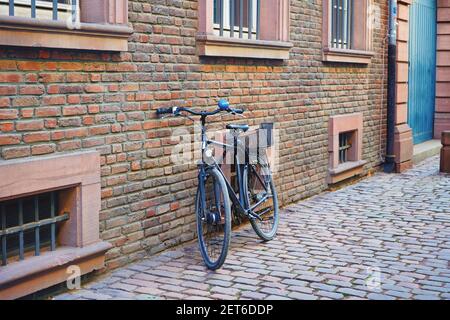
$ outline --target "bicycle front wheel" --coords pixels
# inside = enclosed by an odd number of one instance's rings
[[[243,172],[243,177],[244,199],[248,208],[254,207],[253,211],[259,218],[250,217],[250,221],[253,228],[256,233],[262,240],[267,241],[272,240],[275,236],[278,228],[279,220],[279,212],[277,195],[271,173],[267,157],[259,155],[257,163],[247,165]]]
[[[196,209],[197,229],[200,252],[207,267],[212,270],[216,270],[222,266],[227,256],[230,241],[231,227],[231,208],[229,196],[225,181],[218,169],[214,168],[206,171],[206,175],[203,182],[198,182],[204,184],[204,204],[200,192],[200,186],[197,190],[196,203]]]

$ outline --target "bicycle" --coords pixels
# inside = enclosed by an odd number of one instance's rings
[[[250,148],[238,137],[249,130],[249,126],[241,124],[229,124],[225,127],[233,132],[233,145],[208,139],[206,133],[206,118],[224,112],[234,115],[243,115],[244,110],[231,108],[227,100],[219,100],[218,109],[211,111],[197,111],[184,107],[162,108],[157,110],[157,115],[164,115],[183,116],[195,122],[189,115],[200,117],[201,125],[201,160],[199,164],[198,184],[195,203],[195,208],[198,240],[201,254],[207,268],[215,270],[222,266],[226,258],[230,242],[232,222],[232,211],[235,216],[248,218],[256,234],[264,241],[272,240],[276,234],[279,222],[279,212],[277,195],[271,173],[268,158],[266,152],[257,152],[256,161],[250,161]],[[237,192],[235,191],[231,182],[226,177],[212,151],[208,146],[217,146],[225,150],[234,150],[234,164],[236,175]]]

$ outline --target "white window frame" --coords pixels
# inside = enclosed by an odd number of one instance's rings
[[[36,0],[36,20],[52,20],[53,1],[49,0],[50,1]],[[14,17],[31,18],[31,0],[14,0],[15,12]],[[61,21],[66,20],[72,15],[72,0],[67,0],[69,3],[57,3],[58,7],[58,17],[57,21]],[[9,16],[9,0],[0,0],[0,15]],[[76,3],[77,16],[79,16],[80,8],[80,0],[78,0]]]
[[[222,11],[223,15],[224,26],[223,31],[223,37],[227,37],[227,38],[231,37],[231,19],[230,15],[231,3],[230,5],[231,0],[223,0],[224,6]],[[256,38],[257,22],[257,0],[248,0],[252,2],[252,13],[253,17],[252,22],[252,34],[253,38]],[[214,23],[214,34],[218,36],[220,35],[220,23]],[[235,26],[238,21],[235,21],[234,32],[234,37],[239,39],[239,25]],[[243,27],[243,35],[246,35],[248,37],[249,30],[248,27]],[[215,12],[213,12],[213,17],[215,16]]]

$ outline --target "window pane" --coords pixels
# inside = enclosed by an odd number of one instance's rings
[[[355,0],[331,0],[331,46],[335,48],[340,48],[349,49],[352,47],[351,42],[352,37],[353,1]]]

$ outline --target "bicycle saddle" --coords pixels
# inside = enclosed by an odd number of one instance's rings
[[[241,131],[245,132],[249,130],[249,125],[243,124],[228,124],[226,127],[227,129],[232,130],[243,130]]]

